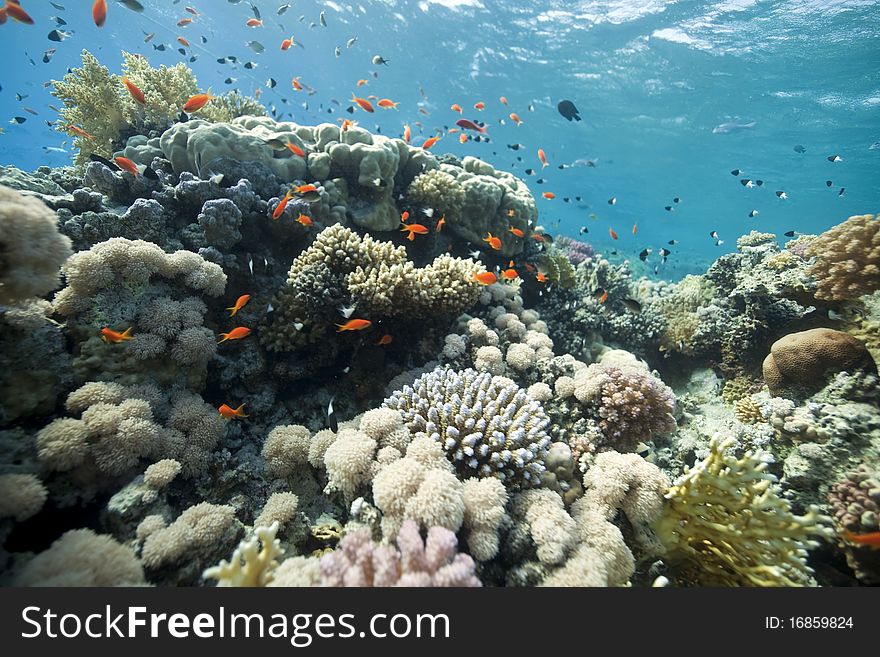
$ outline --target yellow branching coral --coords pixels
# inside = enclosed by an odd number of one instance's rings
[[[273,572],[278,565],[278,557],[284,553],[276,536],[280,524],[276,521],[270,527],[257,527],[252,537],[242,541],[233,553],[230,561],[222,560],[219,564],[204,571],[203,575],[204,579],[216,579],[218,587],[264,587],[273,579]]]
[[[852,300],[880,289],[880,218],[875,218],[873,214],[853,216],[818,236],[806,247],[805,254],[816,259],[808,271],[818,282],[816,298],[833,301]]]
[[[788,501],[781,497],[775,476],[766,471],[767,464],[750,452],[740,458],[724,453],[735,441],[714,436],[710,442],[710,453],[703,461],[686,470],[667,493],[667,507],[656,527],[659,537],[666,547],[669,560],[685,578],[701,585],[732,586],[808,586],[813,584],[812,573],[806,562],[807,551],[818,545],[813,536],[833,537],[833,531],[826,525],[830,520],[813,507],[803,516],[793,515]]]

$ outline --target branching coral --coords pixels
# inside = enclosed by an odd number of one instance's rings
[[[827,525],[828,518],[820,515],[818,507],[812,507],[803,517],[792,513],[788,501],[782,497],[774,476],[766,471],[767,463],[750,452],[738,459],[726,453],[734,441],[716,436],[710,442],[708,456],[692,468],[688,468],[666,494],[668,505],[656,526],[660,538],[667,548],[670,561],[678,567],[685,578],[704,585],[748,586],[803,586],[813,584],[812,573],[806,562],[808,550],[819,545],[813,537],[834,535]]]
[[[880,218],[867,214],[853,216],[820,235],[805,248],[805,255],[815,259],[808,272],[818,281],[817,298],[830,301],[853,300],[880,288]]]
[[[280,525],[276,522],[268,526],[257,526],[252,537],[242,541],[232,554],[230,561],[223,560],[216,566],[206,569],[203,574],[204,579],[216,579],[218,587],[263,587],[273,580],[273,572],[278,566],[278,558],[283,554],[279,540],[275,537]]]

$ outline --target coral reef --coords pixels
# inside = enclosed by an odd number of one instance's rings
[[[846,477],[834,485],[828,495],[829,508],[832,515],[849,564],[858,579],[869,585],[880,585],[880,555],[874,545],[858,543],[860,535],[876,534],[880,529],[880,477],[867,466],[863,465],[856,470],[847,473]]]
[[[855,299],[880,289],[880,219],[875,219],[873,214],[854,216],[824,232],[807,245],[804,251],[805,255],[815,259],[808,271],[818,282],[816,298],[834,301]]]

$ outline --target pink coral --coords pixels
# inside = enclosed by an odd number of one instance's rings
[[[378,545],[373,542],[368,528],[363,528],[343,538],[337,550],[324,556],[320,561],[321,585],[331,587],[385,587],[396,586],[419,587],[478,587],[482,584],[475,574],[475,564],[469,555],[457,553],[457,539],[453,531],[440,527],[432,527],[428,530],[427,539],[423,541],[416,523],[411,520],[406,520],[399,531],[397,538],[397,548],[389,545]]]
[[[567,256],[572,264],[576,266],[582,262],[590,258],[595,254],[591,244],[563,236],[556,239],[556,244]]]

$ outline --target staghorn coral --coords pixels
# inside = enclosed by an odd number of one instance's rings
[[[283,553],[276,535],[280,525],[277,521],[268,526],[259,526],[254,529],[254,536],[242,541],[233,553],[229,561],[223,560],[216,566],[206,569],[203,574],[203,579],[216,579],[218,587],[259,587],[266,586],[273,580],[273,571],[278,567],[278,559]]]
[[[370,587],[391,586],[446,587],[478,587],[482,585],[475,573],[475,564],[469,555],[457,553],[457,540],[454,533],[442,527],[431,527],[427,532],[427,537],[423,540],[415,522],[405,521],[398,532],[396,540],[397,547],[373,544],[368,529],[362,529],[344,537],[336,550],[322,557],[320,565],[321,575],[320,586]]]
[[[384,406],[400,411],[408,428],[416,436],[424,435],[439,443],[462,476],[497,477],[509,488],[538,486],[544,471],[544,458],[551,439],[546,431],[549,421],[540,403],[528,397],[525,391],[508,381],[469,369],[462,372],[439,368],[422,376],[413,383],[385,400]]]
[[[816,298],[829,301],[855,300],[880,288],[880,220],[872,214],[853,216],[818,236],[805,247],[805,256],[815,259],[808,271],[818,282]]]
[[[811,570],[806,564],[807,551],[819,544],[813,537],[830,537],[826,516],[820,515],[818,507],[813,507],[803,516],[793,515],[788,501],[781,497],[775,476],[767,472],[767,463],[749,451],[738,459],[725,453],[734,441],[716,436],[710,440],[708,456],[692,468],[687,468],[666,494],[668,504],[656,526],[657,531],[668,552],[668,558],[685,578],[704,585],[749,586],[808,586],[814,584]]]
[[[63,263],[72,253],[70,240],[59,233],[55,214],[37,199],[27,197],[8,187],[0,186],[0,221],[4,227],[0,239],[0,304],[6,305],[16,303],[31,297],[42,296],[56,288],[59,282],[59,271]]]

